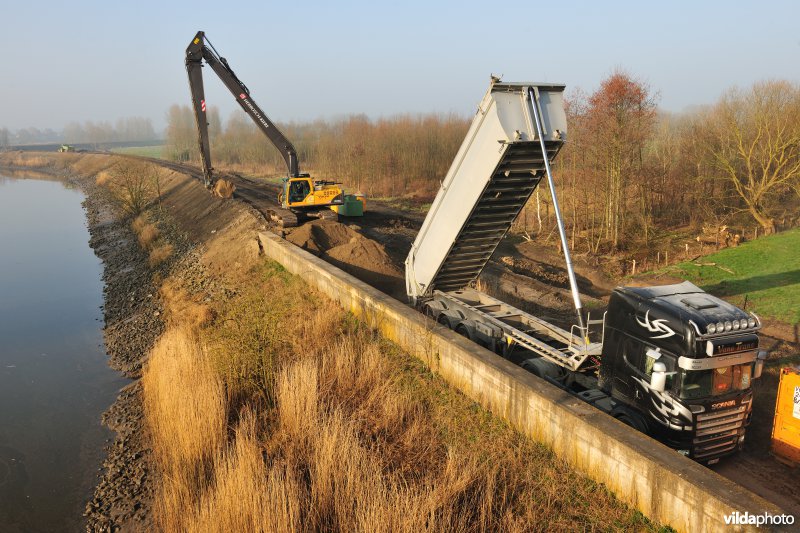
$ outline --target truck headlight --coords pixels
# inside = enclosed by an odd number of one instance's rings
[[[713,324],[708,324],[707,328],[707,332],[710,334],[712,334],[716,333],[717,329],[716,324],[715,324],[711,323]]]
[[[748,320],[748,324],[750,328],[755,327],[756,323],[755,319],[752,317],[751,316]]]
[[[746,329],[748,326],[748,320],[743,318],[743,319],[740,320],[740,323],[741,329]]]
[[[732,325],[731,321],[725,321],[724,326],[725,331],[728,332],[732,330]]]

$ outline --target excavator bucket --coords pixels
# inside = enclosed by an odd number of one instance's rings
[[[236,187],[231,181],[223,179],[217,179],[214,184],[213,189],[213,194],[218,197],[224,199],[228,199],[232,197]]]

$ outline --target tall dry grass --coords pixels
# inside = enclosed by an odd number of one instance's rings
[[[0,164],[6,166],[39,169],[50,169],[63,170],[68,169],[76,173],[86,176],[94,176],[116,164],[118,158],[96,154],[27,152],[15,151],[14,152],[0,153]]]
[[[171,531],[505,531],[652,528],[641,516],[618,502],[601,486],[576,473],[545,448],[529,441],[431,374],[423,365],[398,350],[272,263],[252,273],[252,283],[216,309],[213,320],[195,337],[196,326],[176,321],[152,353],[143,381],[147,419],[157,442],[155,450],[166,481],[157,499],[156,520],[161,529]],[[171,307],[179,308],[183,292],[171,288]]]
[[[166,239],[162,238],[161,234],[156,225],[150,222],[146,214],[141,214],[132,221],[131,226],[137,236],[137,240],[141,248],[148,253],[148,257],[149,265],[154,268],[163,263],[173,254],[173,246]]]
[[[164,480],[156,504],[156,511],[163,525],[182,524],[184,513],[195,505],[196,498],[204,493],[208,479],[214,470],[214,464],[226,443],[226,424],[227,416],[223,381],[215,370],[205,348],[189,328],[175,327],[166,331],[152,350],[143,371],[142,380],[145,416],[152,438],[154,453]]]
[[[169,278],[164,281],[159,289],[159,296],[165,310],[164,318],[169,325],[182,325],[194,329],[206,326],[214,319],[215,313],[211,306],[204,301],[206,294],[190,294],[185,288],[181,286],[180,281],[174,278]]]
[[[0,153],[0,161],[2,161],[3,166],[27,168],[48,168],[53,167],[54,157],[35,153],[17,151],[11,152]]]

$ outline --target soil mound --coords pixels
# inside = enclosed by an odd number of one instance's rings
[[[368,238],[345,225],[334,221],[317,220],[293,229],[286,235],[286,239],[296,245],[313,253],[385,292],[393,294],[404,286],[402,271],[393,261],[382,244]]]
[[[330,220],[315,220],[293,229],[287,234],[286,239],[298,246],[318,255],[328,250],[348,243],[354,238],[364,238],[359,234],[346,226]]]
[[[549,265],[533,261],[523,258],[518,258],[510,256],[502,256],[499,260],[508,266],[515,273],[531,277],[552,285],[564,288],[569,288],[569,280],[566,273]]]

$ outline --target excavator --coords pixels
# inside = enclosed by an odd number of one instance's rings
[[[363,216],[366,200],[361,194],[346,194],[338,182],[315,179],[308,174],[300,172],[297,151],[289,140],[253,100],[247,87],[236,75],[225,58],[221,57],[202,31],[199,31],[187,47],[185,60],[198,135],[204,181],[207,188],[213,188],[216,181],[211,163],[208,129],[202,71],[204,61],[216,73],[244,111],[280,152],[288,169],[288,176],[284,178],[278,200],[282,208],[291,212],[294,216],[286,214],[278,218],[284,227],[295,225],[298,217],[309,218],[336,219],[338,215],[347,216]]]

